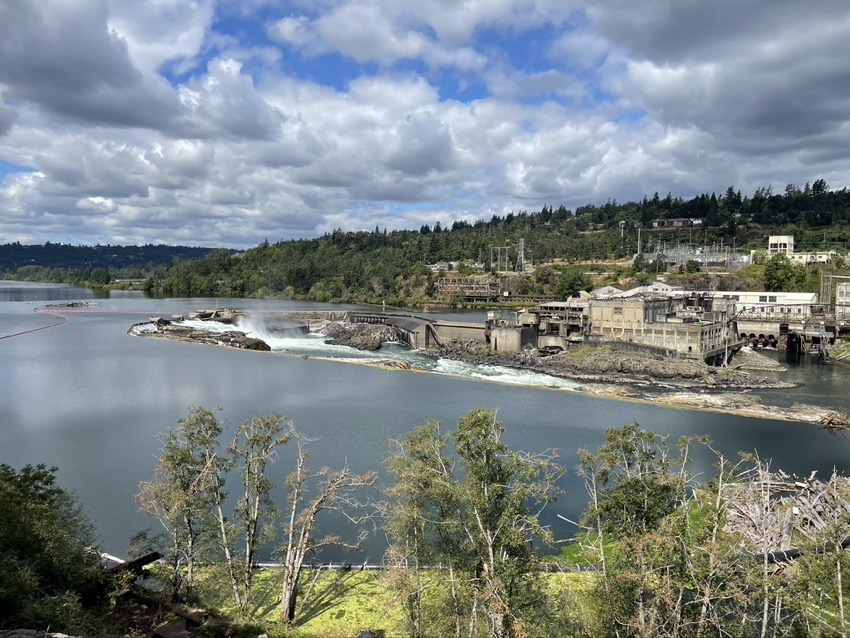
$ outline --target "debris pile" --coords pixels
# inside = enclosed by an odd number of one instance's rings
[[[822,542],[824,533],[850,514],[850,501],[846,498],[850,490],[850,478],[833,474],[827,482],[817,479],[815,471],[805,480],[782,472],[769,472],[762,466],[750,470],[731,486],[731,494],[727,494],[727,514],[726,531],[745,538],[755,553],[763,553],[767,551],[786,550],[799,546],[807,541]]]

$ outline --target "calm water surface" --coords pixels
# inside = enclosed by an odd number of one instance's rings
[[[389,442],[431,418],[450,426],[475,406],[497,407],[510,446],[534,452],[558,447],[568,471],[562,482],[564,497],[546,513],[561,539],[575,533],[554,515],[576,518],[587,500],[574,471],[578,448],[596,449],[603,440],[605,429],[634,421],[674,438],[687,434],[708,434],[725,454],[755,450],[789,472],[847,470],[850,459],[848,438],[831,435],[812,426],[666,408],[583,396],[520,384],[540,381],[513,377],[506,371],[473,369],[408,353],[397,353],[435,374],[392,371],[313,358],[311,354],[354,357],[355,352],[330,350],[318,340],[280,341],[274,349],[302,356],[283,356],[127,336],[128,327],[153,315],[170,315],[218,305],[259,310],[331,307],[280,301],[188,299],[154,300],[130,293],[96,301],[86,289],[0,281],[0,461],[17,467],[31,462],[58,466],[61,482],[73,489],[101,532],[103,550],[122,555],[134,532],[157,524],[138,512],[133,498],[139,482],[151,478],[159,449],[158,435],[186,414],[188,406],[221,407],[225,418],[235,425],[257,414],[284,413],[311,439],[314,465],[337,467],[347,462],[357,472],[382,468]],[[807,385],[791,392],[761,393],[767,402],[789,405],[795,402],[822,403],[850,412],[850,366],[807,363],[795,364],[784,377]],[[65,313],[69,321],[33,311],[35,307],[68,300],[90,300],[89,312]],[[380,561],[383,537],[376,533],[357,560]],[[281,478],[290,468],[292,451],[286,451],[275,468]],[[51,328],[2,338],[55,323]],[[708,458],[701,458],[700,468],[709,471]]]

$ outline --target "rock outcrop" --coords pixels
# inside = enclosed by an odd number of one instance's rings
[[[449,359],[459,360],[478,365],[497,365],[527,369],[548,375],[597,383],[614,384],[653,384],[687,388],[702,387],[735,389],[756,388],[792,388],[795,384],[758,377],[726,368],[713,368],[699,361],[669,358],[653,355],[623,351],[604,346],[592,347],[581,347],[550,356],[540,356],[536,349],[530,349],[520,353],[505,353],[490,351],[486,345],[472,341],[451,343],[440,351],[440,356]]]
[[[209,345],[224,346],[240,349],[262,351],[271,351],[270,346],[263,340],[247,336],[244,332],[236,331],[229,331],[221,333],[216,333],[184,326],[177,322],[151,321],[132,326],[127,333],[139,336],[147,336],[165,338],[202,343]]]
[[[352,347],[361,350],[367,350],[372,351],[379,350],[384,342],[397,340],[397,334],[395,328],[382,324],[355,324],[330,322],[324,328],[324,334],[331,338],[324,342],[333,345],[340,345]]]

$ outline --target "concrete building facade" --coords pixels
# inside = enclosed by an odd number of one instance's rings
[[[768,239],[768,251],[770,258],[777,254],[785,254],[789,260],[795,263],[804,265],[822,263],[830,263],[836,256],[836,251],[820,251],[798,252],[795,250],[794,235],[770,235]]]
[[[592,301],[589,307],[589,326],[588,339],[599,341],[628,342],[675,351],[681,356],[690,358],[709,359],[723,356],[724,351],[728,346],[728,313],[724,310],[706,311],[700,306],[683,306],[682,301],[671,297],[654,297],[635,296],[630,298],[614,298]]]
[[[794,253],[794,235],[770,235],[768,241],[768,252],[771,257],[777,254],[784,254],[789,255]]]
[[[842,282],[835,285],[835,311],[836,319],[844,321],[850,320],[850,282]]]

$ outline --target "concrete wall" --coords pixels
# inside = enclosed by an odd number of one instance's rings
[[[673,349],[667,349],[639,343],[618,341],[613,343],[609,341],[605,341],[601,340],[587,340],[583,345],[594,347],[609,347],[613,346],[615,350],[620,351],[657,355],[674,358],[678,358],[681,354]]]
[[[457,340],[462,341],[478,341],[484,344],[485,340],[484,332],[485,328],[484,323],[449,322],[443,321],[438,321],[433,324],[440,338],[447,343]]]
[[[552,347],[559,347],[563,350],[570,348],[570,342],[563,336],[559,335],[539,334],[537,337],[537,348]]]
[[[494,351],[505,352],[520,352],[527,347],[537,347],[537,332],[535,328],[531,327],[518,327],[498,326],[492,328],[491,337],[491,346]]]

